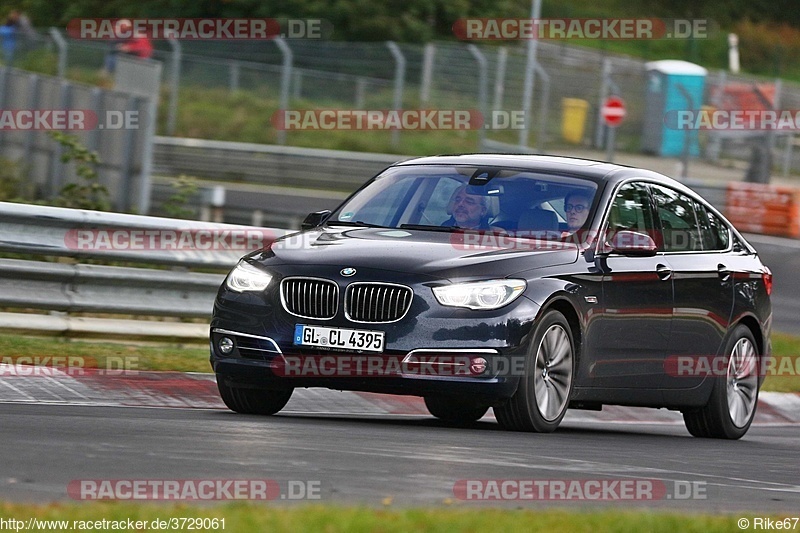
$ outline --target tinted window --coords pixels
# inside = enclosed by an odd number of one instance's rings
[[[610,211],[608,225],[607,241],[618,231],[625,230],[640,232],[653,236],[654,225],[652,212],[650,207],[647,189],[642,184],[630,183],[621,187],[617,192]]]
[[[694,206],[694,201],[689,197],[671,189],[658,185],[652,185],[653,196],[657,209],[663,233],[664,250],[668,252],[701,251],[703,247]]]
[[[483,182],[470,179],[481,169],[470,167],[442,165],[408,165],[388,169],[346,202],[332,215],[331,222],[363,223],[401,228],[405,225],[443,227],[455,227],[467,229],[489,229],[523,236],[560,238],[563,231],[590,223],[597,187],[596,183],[584,178],[537,173],[514,169],[502,169],[493,173],[492,178]],[[454,209],[456,200],[463,207],[478,203],[486,208],[477,222],[472,215],[472,209]],[[580,217],[566,216],[564,202],[565,198],[573,198],[571,211],[575,213],[578,200],[582,199]]]
[[[704,207],[703,205],[696,202],[695,205],[704,250],[724,250],[728,248],[729,240],[729,230],[722,220],[712,212]]]

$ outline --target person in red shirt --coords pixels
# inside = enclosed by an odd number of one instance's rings
[[[108,73],[113,73],[116,65],[116,58],[118,54],[124,54],[143,59],[149,59],[153,53],[153,45],[149,38],[144,34],[134,31],[134,27],[130,20],[126,19],[122,19],[116,22],[115,30],[117,35],[125,36],[130,35],[115,45],[114,49],[106,56],[105,65],[105,71]]]

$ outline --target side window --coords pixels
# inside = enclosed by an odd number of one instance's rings
[[[703,247],[704,250],[727,250],[730,239],[728,229],[724,222],[712,212],[699,203],[695,202],[696,212],[699,224]]]
[[[664,186],[656,185],[651,185],[652,190],[663,232],[664,249],[668,252],[701,251],[703,247],[693,200],[687,196]]]
[[[621,187],[617,192],[610,210],[606,240],[610,239],[616,232],[623,230],[634,231],[647,234],[652,236],[654,228],[653,215],[649,202],[648,190],[644,185],[636,183],[628,183]]]

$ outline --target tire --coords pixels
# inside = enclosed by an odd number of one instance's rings
[[[563,314],[556,310],[549,310],[538,322],[525,359],[525,373],[520,379],[517,391],[508,401],[493,408],[499,423],[504,429],[518,431],[528,431],[545,433],[555,431],[566,413],[572,392],[577,360],[574,338],[570,326]]]
[[[685,425],[692,436],[703,438],[739,439],[748,431],[756,411],[758,395],[758,367],[759,363],[756,342],[749,328],[740,324],[733,331],[725,347],[727,376],[715,376],[712,390],[708,403],[702,408],[683,412]]]
[[[220,395],[226,406],[232,411],[243,414],[272,415],[280,411],[288,402],[293,392],[293,389],[278,390],[265,390],[230,387],[224,384],[221,377],[217,375],[217,383]]]
[[[477,421],[485,415],[489,407],[488,405],[471,402],[468,398],[446,397],[425,397],[424,400],[427,408],[431,415],[444,421],[457,424],[468,424]]]

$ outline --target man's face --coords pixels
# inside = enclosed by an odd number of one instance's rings
[[[475,228],[479,226],[482,219],[485,215],[487,211],[482,196],[467,194],[465,190],[461,189],[456,194],[453,199],[453,216],[458,226],[466,228]]]
[[[590,204],[591,203],[590,199],[584,196],[577,195],[573,195],[566,198],[565,206],[568,228],[571,231],[576,231],[582,227],[588,217]]]

